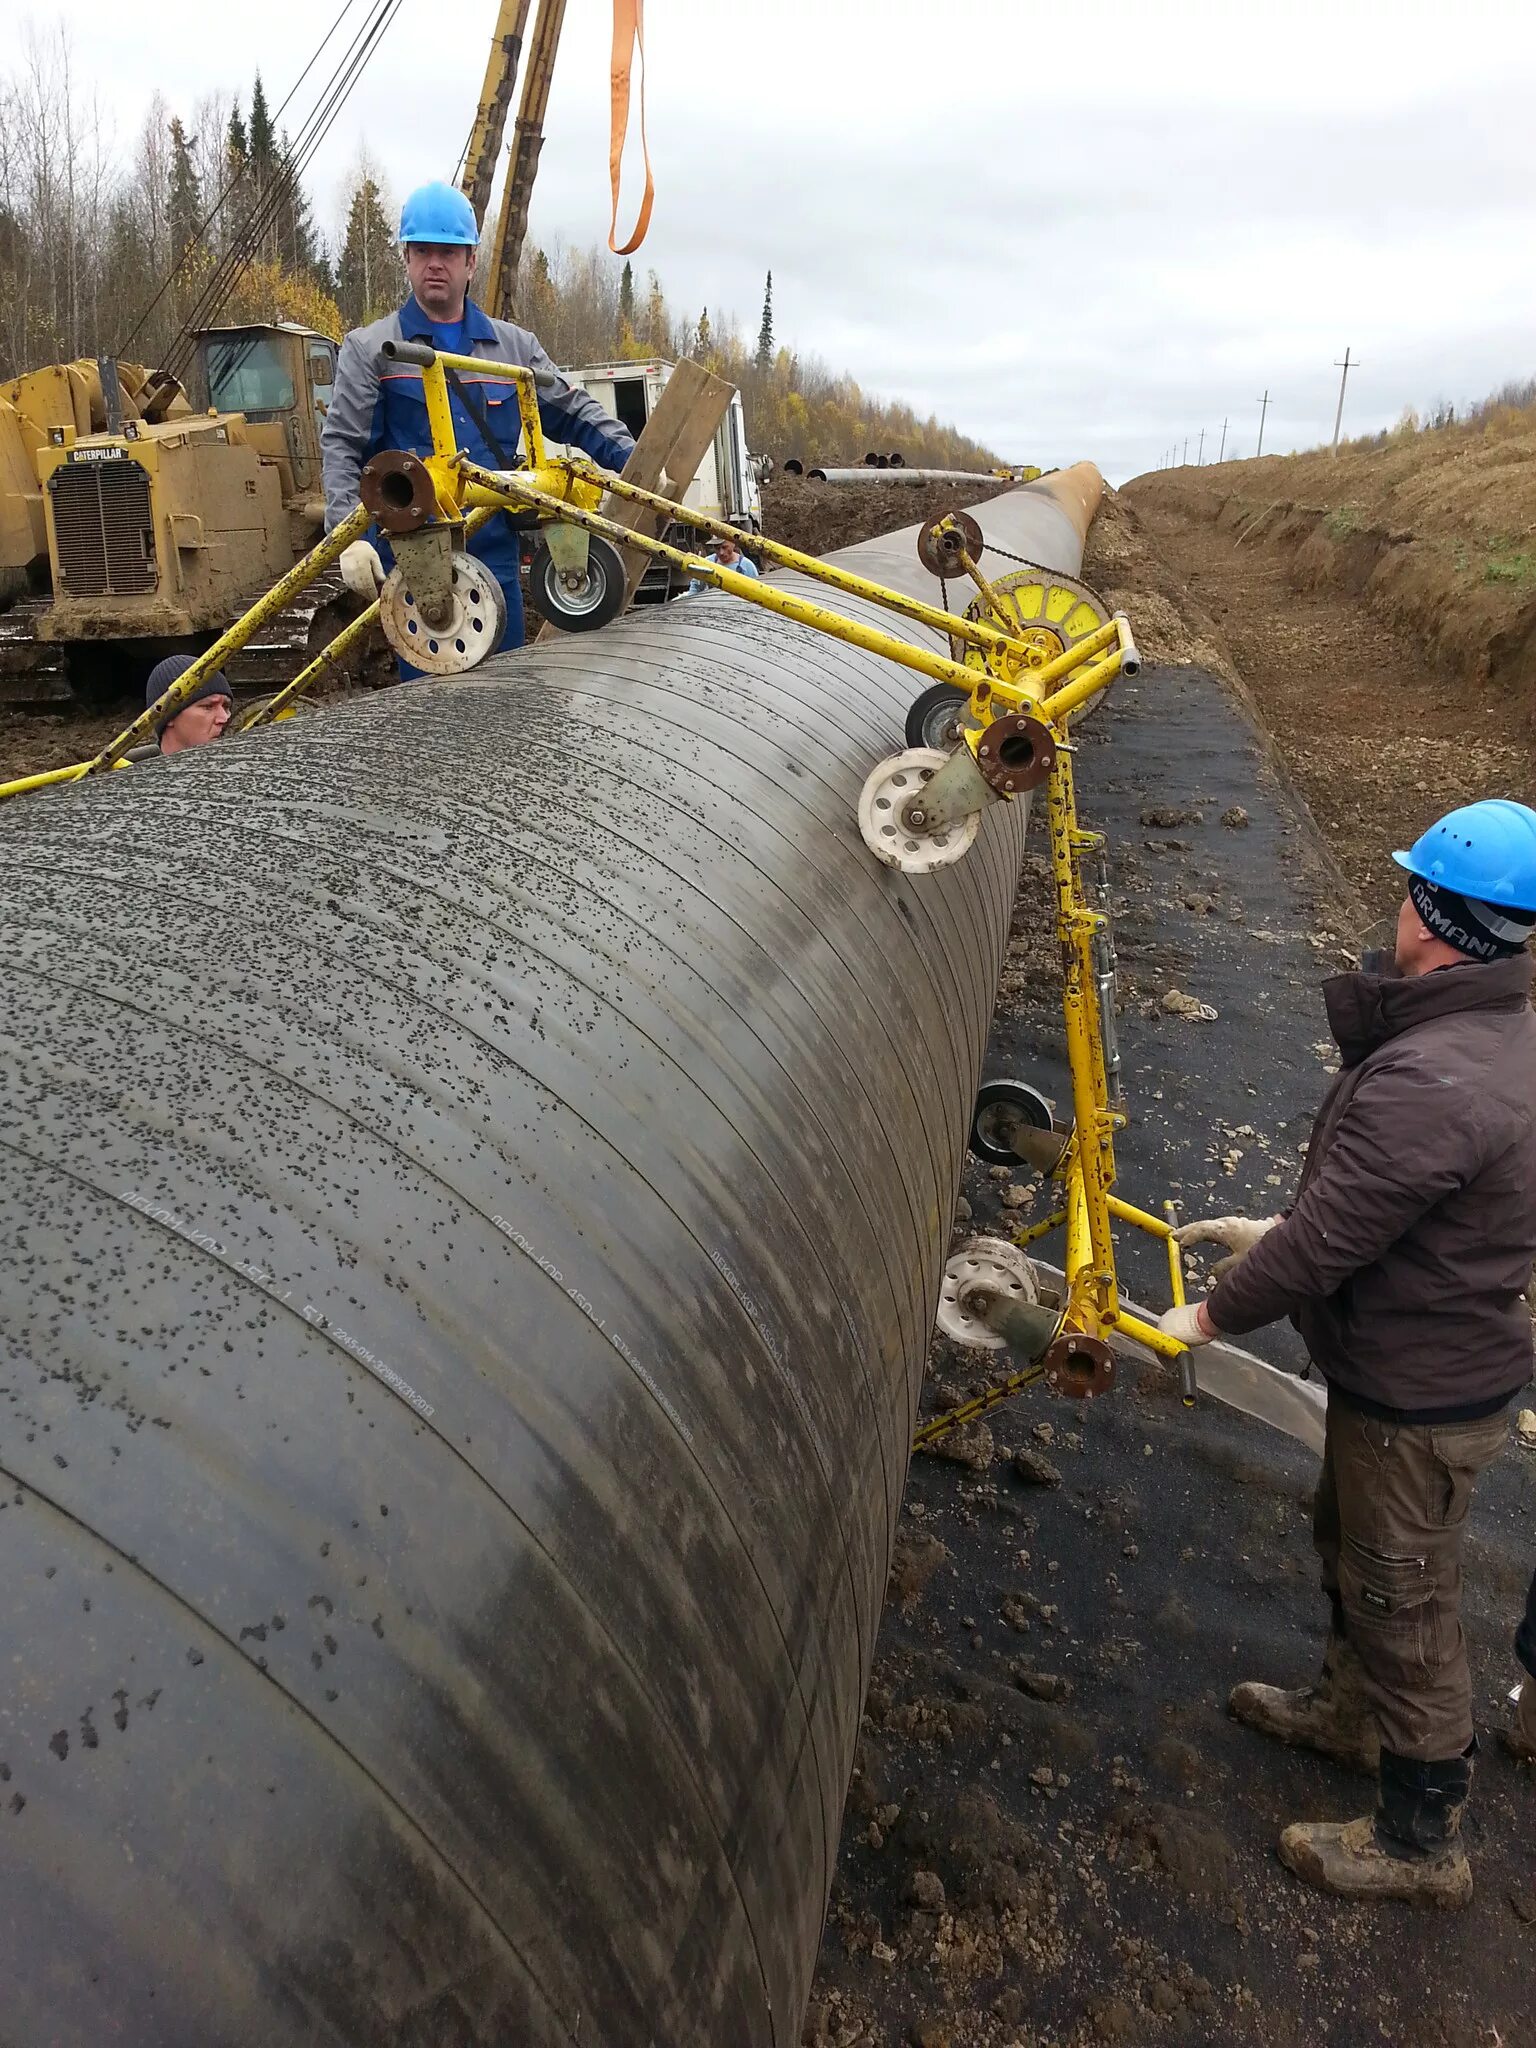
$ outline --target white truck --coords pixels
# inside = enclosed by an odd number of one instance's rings
[[[683,504],[753,533],[762,531],[762,511],[758,464],[748,455],[741,395],[735,391],[710,448],[682,497]],[[563,373],[639,439],[675,366],[663,360],[648,358],[567,368]],[[648,571],[637,594],[638,601],[661,601],[686,589],[688,580],[661,562]],[[687,536],[682,529],[661,536],[670,541],[698,542],[698,534]]]

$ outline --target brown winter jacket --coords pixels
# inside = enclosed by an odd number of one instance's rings
[[[1222,1281],[1208,1302],[1209,1314],[1222,1332],[1236,1336],[1290,1315],[1331,1388],[1370,1407],[1416,1421],[1493,1410],[1523,1387],[1532,1369],[1532,1328],[1525,1299],[1536,1245],[1536,1019],[1530,1006],[1533,962],[1527,952],[1493,963],[1459,965],[1415,977],[1365,972],[1337,975],[1323,986],[1329,1020],[1344,1066],[1320,1107],[1294,1207]]]

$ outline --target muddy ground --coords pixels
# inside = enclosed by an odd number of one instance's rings
[[[1023,1395],[962,1444],[963,1460],[917,1457],[911,1474],[806,2042],[919,2048],[1096,2048],[1097,2043],[1255,2044],[1255,2048],[1532,2048],[1536,2044],[1536,1781],[1488,1742],[1468,1823],[1478,1895],[1467,1914],[1426,1920],[1405,1908],[1345,1905],[1293,1880],[1272,1852],[1286,1820],[1367,1811],[1371,1787],[1323,1760],[1274,1748],[1225,1713],[1229,1688],[1242,1677],[1304,1683],[1315,1665],[1324,1620],[1308,1535],[1315,1457],[1288,1437],[1203,1402],[1191,1415],[1161,1369],[1127,1370],[1119,1389],[1091,1407]],[[1376,806],[1357,765],[1375,743],[1360,734],[1354,776],[1295,758],[1329,832],[1320,835],[1278,749],[1254,724],[1232,640],[1211,617],[1225,593],[1214,570],[1188,609],[1145,534],[1117,507],[1100,523],[1087,572],[1138,616],[1138,637],[1166,665],[1124,686],[1083,738],[1078,785],[1089,820],[1112,834],[1125,1011],[1120,1022],[1134,1125],[1121,1144],[1122,1188],[1154,1208],[1166,1192],[1190,1215],[1274,1208],[1289,1190],[1332,1061],[1316,985],[1350,953],[1367,917],[1339,860],[1385,905],[1361,840],[1376,848],[1405,830],[1412,806]],[[1536,1548],[1536,1456],[1514,1447],[1485,1479],[1472,1519],[1467,1605],[1479,1720],[1490,1731],[1504,1719],[1511,1636]],[[1059,1099],[1065,1094],[1044,865],[1031,856],[1024,875],[986,1071],[1027,1077]],[[1038,1214],[1040,1191],[1029,1177],[968,1166],[956,1240]],[[929,1367],[929,1410],[978,1389],[986,1361],[939,1342]],[[1157,1265],[1138,1245],[1127,1247],[1132,1288],[1159,1299]],[[1272,1362],[1298,1370],[1304,1363],[1288,1331],[1257,1341]],[[1190,993],[1218,1011],[1213,1022],[1170,1016],[1162,1000]],[[1448,799],[1445,764],[1412,793],[1427,816]],[[1223,624],[1262,624],[1252,599],[1233,592]],[[1347,716],[1333,721],[1334,744],[1356,745]]]

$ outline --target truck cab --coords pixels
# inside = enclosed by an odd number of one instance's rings
[[[318,500],[323,514],[320,435],[335,379],[338,345],[322,334],[290,322],[211,328],[197,333],[193,389],[194,400],[215,412],[243,414],[250,444],[285,471],[283,497],[289,501]]]

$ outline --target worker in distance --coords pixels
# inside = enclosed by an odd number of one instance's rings
[[[1291,1317],[1328,1386],[1324,1460],[1314,1506],[1314,1537],[1332,1617],[1318,1681],[1298,1690],[1245,1682],[1232,1692],[1229,1711],[1250,1727],[1378,1776],[1375,1814],[1343,1823],[1299,1823],[1283,1830],[1278,1854],[1300,1878],[1337,1894],[1455,1907],[1470,1900],[1473,1879],[1459,1835],[1475,1758],[1471,1679],[1460,1616],[1463,1536],[1476,1479],[1506,1444],[1511,1404],[1532,1375],[1532,1325],[1527,1295],[1536,1248],[1536,1034],[1529,941],[1536,928],[1536,810],[1497,799],[1455,809],[1394,858],[1409,876],[1392,955],[1371,955],[1323,988],[1343,1067],[1320,1107],[1294,1203],[1281,1217],[1198,1221],[1175,1233],[1183,1246],[1213,1241],[1228,1248],[1210,1297],[1164,1316],[1161,1327],[1193,1347]],[[1528,1671],[1536,1662],[1536,1618],[1528,1613],[1517,1649]],[[1528,1744],[1536,1729],[1528,1696],[1520,1708]]]
[[[479,229],[469,199],[449,185],[432,182],[411,193],[402,207],[399,236],[410,294],[398,311],[348,334],[341,345],[333,394],[321,434],[327,532],[351,514],[358,504],[361,470],[383,448],[432,453],[421,370],[401,362],[379,367],[379,350],[386,340],[426,343],[442,353],[464,355],[530,368],[535,372],[540,420],[550,439],[576,448],[610,471],[622,471],[635,443],[626,429],[565,378],[530,330],[487,317],[468,295],[478,258]],[[507,380],[449,372],[449,396],[458,443],[477,463],[499,471],[517,467],[521,427],[514,388]],[[498,580],[507,603],[502,648],[518,647],[524,640],[519,534],[505,512],[497,512],[468,542],[469,549]],[[365,602],[373,602],[387,572],[379,542],[360,538],[343,551],[339,565],[346,586]],[[422,672],[400,660],[403,679]]]

